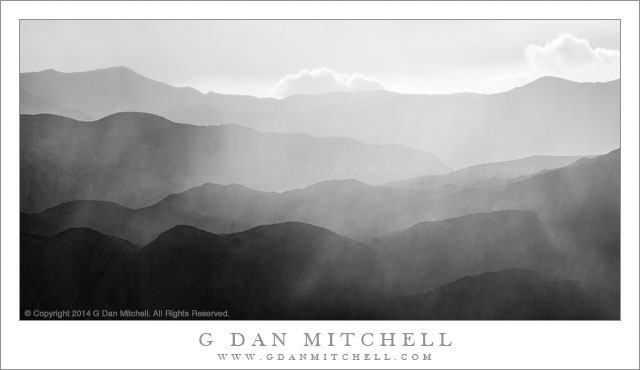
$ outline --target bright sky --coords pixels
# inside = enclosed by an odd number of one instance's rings
[[[407,93],[500,92],[519,86],[545,74],[580,81],[608,81],[619,77],[619,21],[220,21],[21,21],[21,72],[55,69],[66,73],[118,66],[126,66],[147,77],[177,86],[191,86],[205,92],[281,97],[297,93],[317,93],[335,90],[359,90],[384,89]]]

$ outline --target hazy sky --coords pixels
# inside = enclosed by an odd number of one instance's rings
[[[619,77],[619,21],[21,21],[21,72],[51,69],[66,72],[82,71],[117,66],[126,66],[148,77],[177,86],[192,86],[202,91],[281,97],[297,93],[318,93],[335,90],[361,90],[382,89],[410,93],[495,92],[507,90],[544,75],[553,75],[579,81],[608,81]]]

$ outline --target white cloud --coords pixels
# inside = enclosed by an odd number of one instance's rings
[[[311,70],[304,69],[294,74],[290,74],[282,78],[274,87],[274,96],[280,98],[298,94],[319,94],[338,91],[363,91],[384,90],[384,86],[378,81],[374,77],[361,75],[356,73],[352,74],[340,74],[335,72],[330,69],[324,67]]]
[[[597,82],[608,81],[619,78],[620,74],[619,64],[620,60],[620,55],[619,51],[601,48],[592,48],[588,40],[579,38],[569,34],[561,34],[543,46],[532,44],[525,48],[524,53],[532,73],[538,75],[551,75],[581,82]]]
[[[489,93],[507,91],[517,86],[522,86],[544,76],[553,76],[579,82],[605,82],[620,78],[620,51],[592,47],[587,39],[581,39],[570,34],[560,34],[542,46],[532,44],[523,49],[523,53],[525,58],[523,68],[518,70],[490,77],[478,83],[478,88],[473,91]]]

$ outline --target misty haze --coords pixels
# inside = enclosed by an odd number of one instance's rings
[[[620,320],[620,135],[619,22],[611,21],[22,21],[20,91],[20,279],[21,319],[43,319],[22,313],[65,310],[150,312],[141,319],[166,319],[153,313],[168,310],[227,313],[218,319],[574,320]],[[70,319],[132,319],[119,315],[104,317],[100,313]],[[508,25],[514,39],[503,43],[497,35]],[[262,62],[230,41],[261,53]],[[203,33],[217,39],[203,47]],[[446,44],[437,37],[453,30]],[[302,45],[303,35],[316,43]],[[89,39],[91,51],[81,52]]]

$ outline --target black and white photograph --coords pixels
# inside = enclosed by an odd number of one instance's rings
[[[614,20],[424,20],[21,20],[20,27],[19,125],[20,213],[20,320],[620,320],[621,293],[621,132],[620,21]]]
[[[637,369],[640,364],[640,241],[639,237],[640,7],[639,1],[0,1],[0,183],[0,369],[426,369]]]

